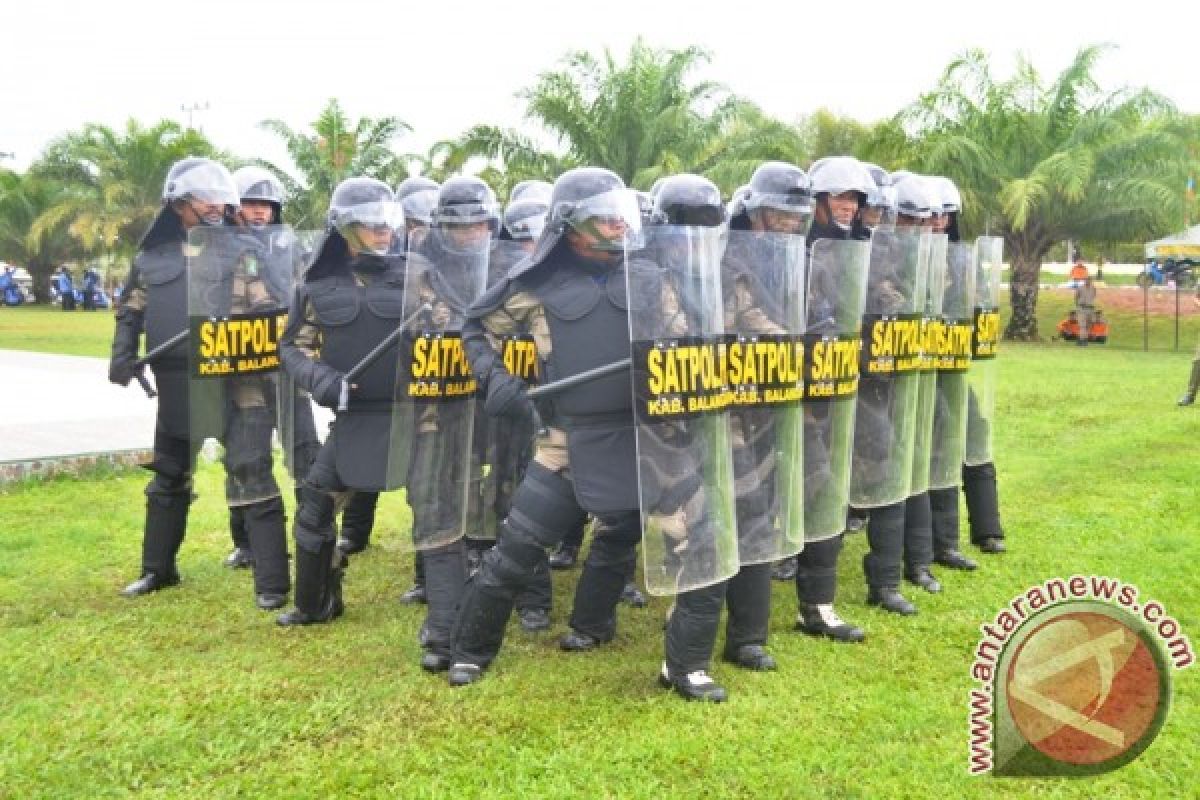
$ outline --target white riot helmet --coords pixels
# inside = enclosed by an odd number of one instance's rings
[[[936,213],[941,213],[941,199],[930,191],[930,185],[924,177],[911,173],[906,173],[895,184],[897,213],[901,217],[924,221],[929,219]]]
[[[232,175],[237,187],[239,197],[242,201],[249,199],[266,201],[282,206],[284,202],[285,191],[283,185],[274,174],[264,168],[256,166],[245,166],[235,171]]]
[[[223,214],[201,216],[201,221],[207,225],[221,225],[225,215],[240,206],[239,194],[235,181],[227,168],[212,159],[200,157],[189,157],[177,162],[170,169],[163,186],[162,197],[164,202],[185,201],[193,200],[210,205],[221,205],[225,207]]]
[[[404,223],[403,213],[390,187],[379,180],[363,177],[345,179],[334,189],[328,214],[328,224],[359,251],[380,256],[388,254],[392,239],[403,231]],[[360,228],[378,232],[386,228],[391,235],[386,246],[377,247],[362,236]]]
[[[830,214],[829,223],[844,231],[848,231],[852,228],[853,220],[848,223],[838,221],[830,212],[828,197],[853,192],[858,198],[858,206],[860,211],[867,203],[873,192],[877,191],[877,185],[864,164],[851,156],[830,156],[822,159],[815,163],[811,170],[812,190],[820,202],[825,203],[825,211]]]
[[[514,187],[508,206],[504,209],[503,222],[506,235],[513,240],[530,240],[537,239],[545,227],[553,189],[552,185],[543,181],[524,181]]]

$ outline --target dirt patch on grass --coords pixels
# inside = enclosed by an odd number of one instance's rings
[[[1136,288],[1103,287],[1097,289],[1097,306],[1107,313],[1118,311],[1141,313],[1144,301],[1150,313],[1171,315],[1175,313],[1176,299],[1174,290],[1151,289],[1145,299],[1143,290]],[[1200,307],[1194,302],[1195,290],[1180,290],[1178,300],[1180,316],[1192,316],[1200,314]],[[1044,289],[1041,291],[1073,299],[1073,290],[1065,289]]]

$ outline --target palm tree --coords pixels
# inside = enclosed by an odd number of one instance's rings
[[[992,79],[985,54],[974,50],[951,62],[937,86],[898,117],[912,135],[915,167],[923,172],[947,175],[957,182],[964,196],[965,224],[970,231],[1003,235],[1012,266],[1011,295],[1013,314],[1004,336],[1013,339],[1037,339],[1036,304],[1040,267],[1051,246],[1069,238],[1108,242],[1133,241],[1170,227],[1183,216],[1181,188],[1187,161],[1173,109],[1165,98],[1146,90],[1101,91],[1093,77],[1094,65],[1106,48],[1097,46],[1081,49],[1070,65],[1047,86],[1030,63],[1022,59],[1014,76],[1004,82]]]
[[[68,233],[66,224],[36,227],[35,222],[48,210],[63,202],[68,194],[68,189],[56,181],[28,172],[24,175],[0,169],[0,259],[27,267],[33,280],[35,295],[40,301],[48,296],[51,275],[57,266],[67,261],[77,260],[85,256],[80,243]]]
[[[90,252],[112,250],[127,258],[132,257],[138,241],[162,205],[161,194],[165,177],[172,163],[188,156],[220,156],[202,134],[192,129],[184,129],[175,121],[163,120],[147,128],[131,118],[122,131],[98,124],[88,124],[81,131],[69,134],[51,143],[31,171],[35,175],[59,182],[69,188],[56,203],[46,209],[33,224],[32,235],[41,235],[63,226]]]
[[[335,186],[345,178],[353,176],[374,177],[393,185],[408,174],[407,161],[390,148],[393,139],[412,129],[398,117],[391,116],[375,119],[367,117],[352,121],[335,98],[331,98],[314,123],[312,132],[297,132],[281,120],[267,119],[260,126],[282,138],[299,176],[295,176],[278,166],[265,161],[256,162],[273,171],[284,184],[290,198],[284,213],[289,222],[298,228],[318,228],[323,226],[330,197]]]
[[[581,50],[567,54],[560,69],[543,73],[535,85],[517,94],[526,104],[525,117],[543,129],[532,134],[485,125],[474,126],[450,146],[459,160],[480,155],[504,172],[508,183],[525,178],[551,179],[570,167],[586,164],[607,167],[619,174],[630,185],[646,188],[660,176],[684,171],[708,173],[728,191],[747,178],[755,165],[767,158],[794,157],[798,153],[796,132],[734,96],[718,82],[692,80],[693,73],[708,61],[709,55],[697,46],[674,51],[654,49],[637,39],[621,65],[607,49],[601,59]],[[555,142],[553,151],[542,144],[544,138]]]

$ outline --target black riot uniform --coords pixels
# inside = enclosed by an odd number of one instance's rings
[[[615,609],[641,535],[630,372],[622,371],[561,392],[539,406],[548,431],[537,439],[535,454],[515,492],[498,541],[469,582],[460,611],[449,678],[451,685],[473,684],[498,654],[517,593],[530,582],[548,549],[591,514],[597,519],[597,531],[577,589],[570,634],[562,644],[571,649],[586,649],[615,635]],[[652,283],[660,280],[655,264],[635,258],[627,262],[619,255],[630,229],[641,224],[637,203],[616,175],[604,169],[582,168],[566,172],[554,185],[551,220],[531,256],[475,304],[464,332],[473,372],[488,385],[486,407],[491,414],[521,417],[534,413],[523,382],[509,373],[491,340],[520,330],[534,336],[545,380],[551,382],[630,357],[626,270]],[[669,661],[688,657],[678,651],[672,630],[689,615],[678,608],[665,637]],[[715,684],[697,682],[697,697],[714,688],[724,694]]]
[[[839,642],[861,642],[866,637],[863,629],[842,620],[834,609],[837,587],[837,564],[843,545],[844,534],[838,534],[806,542],[804,549],[796,558],[797,569],[795,579],[799,611],[795,629],[816,636],[824,636]],[[817,198],[814,222],[806,234],[809,247],[819,239],[869,239],[871,233],[862,226],[858,214],[850,224],[838,223],[831,210],[829,195],[852,191],[858,195],[860,212],[873,181],[860,164],[839,157],[831,164],[814,164],[810,170],[813,191]],[[815,404],[806,408],[804,428],[805,495],[807,500],[816,496],[830,480],[831,410],[829,404]],[[829,303],[836,293],[836,287],[808,286],[809,304]],[[822,316],[809,309],[809,319]]]
[[[174,164],[168,174],[163,193],[164,206],[141,241],[124,291],[117,300],[117,314],[109,373],[110,381],[126,386],[136,376],[139,340],[144,330],[148,354],[187,328],[186,240],[188,226],[226,224],[239,199],[231,174],[217,162],[202,158],[188,158]],[[147,467],[154,475],[144,490],[147,498],[140,578],[122,590],[125,596],[136,596],[180,583],[175,557],[185,535],[198,444],[190,440],[189,399],[186,344],[182,341],[150,362],[158,394],[153,459]]]
[[[396,199],[401,205],[405,220],[405,234],[393,243],[393,253],[406,253],[417,248],[427,233],[432,222],[432,214],[437,202],[439,183],[423,176],[409,176],[396,187]],[[359,552],[367,546],[374,518],[374,511],[378,493],[357,492],[343,515],[343,524],[339,547],[348,553]],[[400,596],[400,602],[406,604],[427,602],[424,563],[419,550],[414,556],[414,584]]]
[[[230,530],[234,548],[222,563],[233,568],[252,567],[259,606],[267,610],[283,607],[289,587],[284,504],[272,471],[272,431],[278,427],[278,378],[273,375],[237,378],[227,382],[224,435],[227,497]],[[284,191],[278,180],[264,168],[247,166],[233,173],[240,200],[260,200],[271,204],[271,216],[264,226],[254,227],[241,215],[242,230],[237,239],[241,254],[232,286],[242,288],[243,297],[229,296],[225,313],[285,308],[291,300],[294,257],[293,248],[277,247],[271,239],[279,233],[265,226],[281,226]],[[240,500],[247,495],[264,498],[248,504]]]
[[[977,465],[962,465],[962,485],[968,512],[971,542],[988,554],[1005,552],[1004,534],[1000,521],[995,464],[990,461]],[[975,563],[959,551],[959,512],[957,490],[951,489],[931,490],[930,495],[935,561],[948,567],[969,570],[975,568]],[[943,207],[948,219],[946,231],[951,242],[961,241],[958,220],[961,209],[961,198],[954,183],[942,177]],[[978,414],[978,398],[971,391],[968,395],[968,426],[975,427],[990,424]]]
[[[488,467],[481,481],[480,538],[468,540],[468,555],[472,570],[477,569],[484,553],[493,546],[499,535],[499,526],[511,507],[512,497],[533,454],[534,428],[532,418],[505,416],[491,417],[481,402],[477,407],[474,442],[477,462]],[[551,184],[540,181],[523,181],[513,188],[496,244],[489,255],[487,285],[491,287],[503,281],[519,262],[532,253],[549,211]],[[553,597],[548,560],[537,565],[534,578],[516,598],[516,610],[522,629],[533,632],[549,629]],[[508,338],[501,343],[501,357],[506,360],[515,358],[509,349],[520,347],[520,339]],[[486,394],[486,383],[480,383],[480,392]],[[517,357],[513,363],[525,361]]]
[[[319,404],[339,410],[330,431],[300,487],[301,502],[295,519],[296,565],[295,609],[277,619],[282,626],[328,622],[342,614],[341,577],[347,557],[335,547],[334,511],[338,498],[353,490],[380,491],[396,487],[389,472],[398,351],[387,352],[357,377],[353,389],[344,383],[344,376],[412,314],[406,306],[404,257],[387,256],[392,232],[401,222],[390,188],[375,180],[352,177],[335,188],[331,204],[329,232],[297,291],[280,345],[285,370]],[[430,609],[423,629],[424,667],[436,670],[448,651],[448,636],[464,573],[461,545],[457,543],[427,552],[426,566],[430,577]],[[386,231],[384,242],[368,238],[368,231]],[[346,237],[355,241],[354,253]]]
[[[688,674],[706,671],[717,636],[722,606],[728,610],[723,660],[751,670],[773,670],[777,664],[766,651],[770,612],[771,562],[742,563],[736,574],[726,581],[679,595],[668,625],[667,661],[662,679],[688,696]],[[771,410],[753,407],[730,410],[739,536],[753,526],[773,526],[775,442]],[[753,328],[746,320],[758,320],[757,333],[775,333],[780,318],[774,294],[779,288],[767,273],[767,262],[752,252],[731,248],[723,255],[722,286],[725,323],[737,321],[739,331]],[[666,225],[711,227],[725,224],[727,216],[716,185],[693,174],[667,177],[655,192],[654,217]],[[787,213],[806,216],[812,209],[807,175],[795,166],[773,162],[761,166],[755,173],[763,208],[774,207]],[[721,699],[724,691],[714,685],[707,690],[710,699]],[[666,254],[660,254],[659,264],[670,264],[674,260]]]
[[[867,525],[869,551],[863,558],[864,575],[868,588],[867,602],[884,610],[903,615],[916,614],[916,606],[899,592],[902,564],[906,559],[909,577],[915,583],[923,583],[931,590],[941,589],[926,569],[932,554],[927,493],[922,492],[903,501],[871,509]],[[892,176],[897,193],[898,225],[929,226],[932,211],[929,205],[929,195],[918,177],[909,174],[899,178]],[[865,405],[890,403],[887,384],[864,374],[861,386]],[[862,413],[855,437],[856,458],[868,459],[873,432],[870,428],[871,414]],[[895,291],[890,281],[876,281],[868,283],[868,293]],[[868,306],[880,305],[869,299]],[[919,298],[920,306],[924,308],[924,298]]]

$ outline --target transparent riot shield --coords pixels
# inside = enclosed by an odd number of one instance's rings
[[[898,228],[893,231],[876,231],[872,238],[862,329],[863,345],[851,467],[850,504],[861,509],[890,505],[905,500],[910,493],[919,372],[921,364],[921,312],[930,252],[931,238],[916,228]]]
[[[999,307],[1000,279],[1003,263],[1003,239],[999,237],[980,237],[975,244],[975,264],[974,331],[972,339],[972,364],[968,374],[968,394],[967,439],[964,463],[972,467],[993,461],[992,444],[995,410],[996,358],[1000,332]]]
[[[282,369],[277,377],[278,389],[277,399],[278,433],[284,464],[293,481],[298,482],[303,480],[316,457],[333,413],[316,405],[305,391],[299,388],[289,374]],[[302,284],[304,272],[321,243],[323,231],[290,231],[291,238],[293,279],[294,284]],[[286,298],[289,312],[295,291],[289,291]]]
[[[473,539],[494,540],[500,524],[508,513],[513,494],[533,454],[535,433],[532,420],[512,417],[488,417],[481,402],[476,402],[473,437],[473,474],[480,475],[480,499],[469,504],[472,512],[467,522],[467,532]],[[540,382],[542,371],[536,342],[531,332],[521,329],[495,336],[493,345],[498,349],[506,370],[532,386]],[[488,269],[488,287],[502,279],[515,264],[527,256],[532,242],[501,240],[493,244],[489,254]]]
[[[971,345],[974,328],[973,310],[975,293],[975,255],[973,246],[953,242],[947,248],[947,265],[942,294],[941,334],[935,344],[937,374],[930,459],[929,486],[934,489],[954,488],[959,485],[966,444],[968,389],[968,370],[971,358]]]
[[[804,543],[803,436],[804,290],[805,241],[803,236],[747,231],[730,231],[722,263],[721,276],[727,344],[728,382],[734,398],[729,413],[735,486],[739,558],[742,565],[770,562],[799,553]]]
[[[938,347],[943,338],[944,328],[941,311],[947,261],[948,237],[944,234],[930,234],[930,255],[925,272],[923,299],[918,309],[921,313],[921,354],[917,393],[910,495],[916,495],[928,491],[935,399],[937,384],[937,357]]]
[[[280,488],[273,471],[273,444],[279,421],[279,339],[285,325],[300,253],[294,233],[284,225],[256,229],[233,227],[194,227],[189,233],[187,266],[188,292],[189,409],[191,438],[197,446],[206,439],[216,439],[226,471],[226,499],[230,506],[245,505],[279,495]]]
[[[467,308],[485,289],[490,241],[486,227],[465,225],[434,228],[408,256],[404,291],[405,333],[400,341],[389,450],[388,479],[403,482],[412,514],[412,539],[417,550],[446,545],[468,534],[468,523],[479,524],[483,467],[473,443],[477,386],[463,346],[462,329]]]
[[[807,315],[804,420],[804,447],[805,539],[819,542],[845,530],[862,344],[861,331],[871,244],[862,241],[819,239],[813,242],[807,270]]]
[[[644,254],[652,254],[656,264],[641,258],[628,258],[626,273],[630,329],[639,498],[642,524],[645,575],[648,592],[659,595],[674,594],[725,581],[739,570],[732,453],[727,410],[733,397],[728,385],[720,274],[720,230],[715,228],[664,226],[649,230]]]

